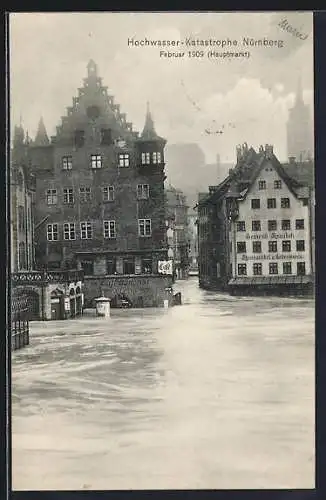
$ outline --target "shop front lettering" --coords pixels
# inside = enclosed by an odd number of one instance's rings
[[[250,255],[244,254],[241,256],[241,260],[246,261],[254,260],[253,261],[269,260],[273,261],[278,260],[284,260],[288,261],[295,260],[304,260],[304,255],[300,254],[296,254],[286,253],[282,254],[276,253],[272,253],[268,254],[260,254]]]
[[[282,233],[272,232],[266,232],[264,233],[246,233],[246,239],[252,240],[271,239],[294,239],[295,237],[293,232],[286,232]]]

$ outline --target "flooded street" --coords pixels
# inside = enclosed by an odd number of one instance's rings
[[[113,310],[110,319],[90,317],[60,322],[31,323],[30,346],[12,354],[12,450],[13,489],[133,489],[314,488],[314,468],[314,301],[309,299],[265,298],[240,298],[199,290],[196,277],[184,282],[178,282],[175,289],[182,291],[183,305],[169,309]]]

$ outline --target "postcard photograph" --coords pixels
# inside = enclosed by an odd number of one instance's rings
[[[165,12],[11,13],[9,19],[10,158],[8,164],[10,207],[10,257],[12,490],[308,489],[315,487],[315,240],[313,12],[286,12]]]

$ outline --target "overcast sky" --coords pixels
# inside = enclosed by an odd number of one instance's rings
[[[293,103],[299,77],[301,77],[305,100],[313,109],[313,58],[312,13],[101,13],[20,13],[10,15],[10,57],[11,125],[18,124],[22,115],[22,125],[34,137],[39,119],[42,114],[49,135],[53,135],[61,120],[86,75],[86,66],[90,58],[94,59],[98,66],[100,76],[136,130],[142,131],[147,100],[150,105],[158,133],[167,138],[169,143],[196,142],[202,147],[208,162],[214,161],[216,154],[220,153],[222,161],[234,161],[235,144],[246,142],[256,147],[260,144],[271,143],[280,159],[286,159],[286,124],[288,109]],[[160,58],[160,49],[151,47],[128,47],[127,38],[183,40],[190,36],[203,39],[231,39],[241,42],[243,37],[264,38],[283,41],[283,48],[250,48],[250,59],[220,59],[216,60],[187,58],[170,59]],[[306,37],[304,41],[281,29],[277,24],[284,19]],[[214,133],[225,125],[223,134]],[[232,129],[228,123],[235,123]]]

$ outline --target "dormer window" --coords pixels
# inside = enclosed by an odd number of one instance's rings
[[[65,170],[71,170],[72,168],[72,157],[70,156],[66,156],[62,157],[62,169]]]
[[[95,169],[99,169],[102,168],[102,156],[98,154],[94,154],[96,155],[91,155],[91,168],[95,170]]]
[[[141,156],[141,162],[143,165],[147,165],[150,164],[150,153],[146,152],[143,152]]]
[[[112,137],[111,129],[102,129],[101,132],[101,144],[104,145],[108,145],[108,146],[112,144],[112,142],[113,144]]]
[[[161,153],[159,152],[153,152],[152,156],[153,158],[153,163],[156,164],[161,163]]]
[[[84,130],[76,130],[75,133],[75,146],[78,147],[83,147],[85,142],[85,134]]]
[[[130,163],[130,155],[127,153],[122,153],[120,154],[119,155],[119,167],[129,167]]]

